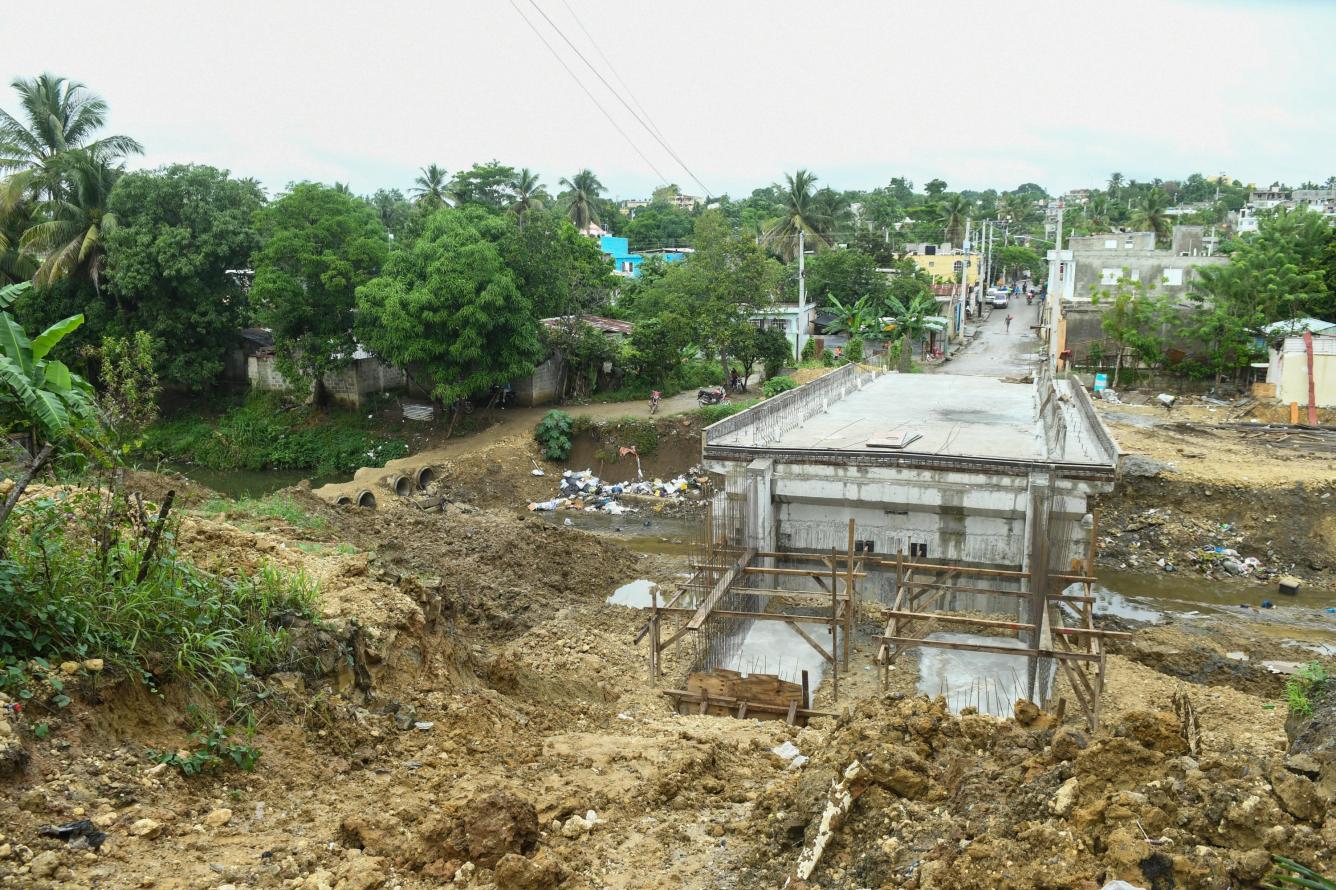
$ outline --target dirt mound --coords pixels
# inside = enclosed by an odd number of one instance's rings
[[[925,888],[1004,886],[1015,888],[1096,888],[1113,878],[1155,888],[1253,886],[1265,875],[1273,852],[1329,869],[1336,840],[1336,819],[1324,819],[1319,788],[1307,778],[1285,769],[1283,757],[1209,756],[1199,761],[1189,756],[1177,717],[1167,712],[1130,712],[1095,739],[1070,728],[1036,730],[978,715],[950,716],[941,700],[888,698],[861,703],[848,719],[828,726],[808,767],[773,784],[758,802],[751,824],[758,837],[751,871],[752,885],[779,886],[805,840],[810,841],[833,778],[857,758],[873,777],[824,857],[815,877],[823,888],[899,886]]]
[[[1163,473],[1152,477],[1123,477],[1114,493],[1099,498],[1100,528],[1100,564],[1160,572],[1160,558],[1180,571],[1196,571],[1218,578],[1235,578],[1223,557],[1203,548],[1234,549],[1238,563],[1253,556],[1263,568],[1249,575],[1249,579],[1271,582],[1280,574],[1294,574],[1312,584],[1330,585],[1336,581],[1336,511],[1332,508],[1336,484],[1311,481],[1260,487],[1215,479],[1212,485]]]

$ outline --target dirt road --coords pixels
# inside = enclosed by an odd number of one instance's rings
[[[478,433],[449,439],[439,444],[388,463],[383,467],[365,467],[357,470],[352,479],[345,482],[331,483],[316,490],[317,496],[330,499],[355,492],[399,473],[414,471],[423,466],[435,466],[469,455],[484,452],[510,439],[531,436],[534,428],[546,413],[557,407],[574,417],[590,417],[604,420],[625,417],[648,417],[648,403],[637,399],[630,402],[597,403],[575,406],[545,406],[513,408],[498,412],[499,420]],[[694,392],[686,391],[661,401],[658,416],[667,416],[683,413],[698,407]]]

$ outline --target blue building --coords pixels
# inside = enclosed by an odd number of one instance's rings
[[[630,252],[628,238],[604,235],[599,238],[600,251],[612,261],[615,274],[632,278],[638,277],[643,260],[642,256]]]

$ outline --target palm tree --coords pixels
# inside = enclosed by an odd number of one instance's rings
[[[934,321],[937,304],[936,299],[928,291],[918,291],[907,300],[894,294],[887,295],[887,309],[895,321],[894,336],[901,341],[900,371],[909,371],[912,366],[913,344],[920,340],[926,330],[943,330],[940,321]]]
[[[1108,193],[1112,196],[1117,194],[1124,184],[1124,176],[1119,172],[1115,172],[1110,175],[1108,182]]]
[[[410,189],[409,194],[414,197],[415,203],[421,204],[429,208],[439,208],[446,204],[447,188],[447,172],[437,164],[433,163],[420,169],[419,174],[416,178],[414,187]]]
[[[785,174],[787,186],[775,185],[782,193],[782,217],[763,235],[763,243],[788,262],[797,257],[800,232],[808,237],[814,250],[830,244],[827,234],[830,228],[830,221],[812,189],[818,178],[805,169],[800,169],[793,175]]]
[[[829,241],[833,242],[837,233],[845,232],[852,228],[855,220],[853,210],[844,194],[829,188],[821,188],[815,195],[816,218],[825,226],[824,233]]]
[[[22,114],[27,123],[0,108],[0,171],[32,168],[39,171],[29,183],[45,197],[56,198],[61,187],[60,159],[67,151],[82,150],[92,159],[108,164],[127,155],[143,153],[142,145],[130,137],[117,135],[93,138],[105,122],[107,106],[104,100],[88,91],[84,84],[49,74],[44,74],[30,80],[17,78],[10,83],[18,94]]]
[[[593,172],[586,168],[581,170],[572,178],[562,178],[559,183],[568,189],[568,193],[565,197],[567,216],[582,233],[592,224],[599,222],[595,203],[605,188]]]
[[[539,175],[523,167],[516,175],[512,185],[515,199],[508,209],[523,223],[524,215],[533,210],[541,210],[549,199],[544,186],[539,181]]]
[[[1030,216],[1032,209],[1032,204],[1024,194],[1017,192],[1013,192],[1004,195],[998,203],[998,216],[1014,225],[1023,225]]]
[[[60,164],[63,195],[48,199],[38,205],[35,223],[24,232],[19,242],[22,250],[40,261],[33,280],[39,287],[73,274],[85,274],[98,290],[105,261],[104,235],[116,226],[116,217],[107,209],[109,196],[120,171],[96,157],[81,151],[67,154]]]
[[[1165,212],[1168,206],[1167,197],[1163,191],[1157,188],[1152,188],[1146,194],[1134,212],[1132,218],[1133,225],[1139,230],[1154,232],[1157,242],[1167,240],[1170,230],[1170,220]]]
[[[31,204],[24,200],[5,206],[0,196],[0,286],[32,279],[38,265],[32,257],[20,249],[19,244],[23,233],[31,223],[32,211]]]
[[[1084,209],[1087,222],[1094,231],[1106,230],[1110,227],[1109,210],[1109,199],[1107,195],[1100,193],[1092,193]]]
[[[971,207],[970,202],[957,192],[945,197],[939,206],[938,213],[938,221],[944,229],[947,240],[954,246],[960,246],[963,241],[964,231]]]

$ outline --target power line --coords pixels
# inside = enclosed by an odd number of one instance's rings
[[[620,126],[594,95],[583,83],[555,49],[527,17],[514,0],[510,0],[510,4],[548,50],[616,130],[659,178],[660,182],[667,184],[669,180],[654,164]]]
[[[602,50],[600,46],[587,29],[575,11],[566,0],[561,0],[562,4],[618,82],[624,89],[628,96],[659,136],[663,135],[661,130],[626,82],[610,59]]]
[[[599,80],[641,125],[706,193],[707,197],[712,197],[713,193],[694,173],[681,158],[627,102],[618,90],[613,87],[546,13],[537,4],[534,0],[529,0],[530,5],[543,17],[562,39]]]

